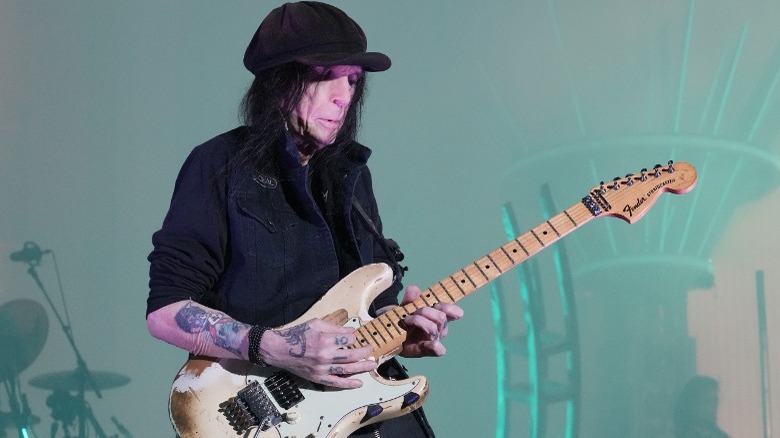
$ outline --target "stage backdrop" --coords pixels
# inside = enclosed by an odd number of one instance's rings
[[[406,281],[426,287],[505,242],[500,206],[511,201],[523,230],[542,222],[539,189],[546,182],[559,209],[576,203],[594,184],[672,160],[691,162],[700,172],[699,186],[689,194],[664,198],[638,225],[600,219],[567,240],[579,313],[583,380],[582,437],[669,437],[673,400],[686,379],[697,373],[714,376],[721,383],[720,425],[734,437],[762,436],[761,383],[758,315],[765,310],[770,335],[780,332],[778,257],[778,139],[780,48],[780,9],[774,1],[594,0],[464,2],[347,0],[335,2],[363,25],[371,49],[386,52],[394,62],[390,71],[371,75],[361,139],[374,150],[371,162],[386,234],[401,243],[409,270]],[[99,424],[112,436],[123,426],[136,437],[172,437],[167,411],[168,386],[187,354],[149,337],[144,323],[150,238],[164,217],[179,166],[194,146],[237,125],[237,105],[252,77],[242,66],[243,51],[260,20],[278,2],[264,1],[0,1],[0,254],[0,324],[24,315],[37,321],[23,328],[13,323],[2,347],[22,350],[22,359],[0,358],[0,366],[22,360],[23,370],[3,377],[28,398],[39,438],[52,433],[49,374],[74,371],[78,359],[64,332],[70,332],[87,367],[102,376],[129,383],[85,394]],[[446,358],[404,361],[412,373],[429,376],[432,390],[425,408],[440,437],[492,437],[496,420],[496,351],[488,290],[463,300],[466,318],[451,327]],[[49,251],[33,269],[8,257],[28,241]],[[512,404],[512,435],[525,436],[527,406]],[[759,308],[756,298],[756,271],[765,272],[766,307]],[[780,340],[769,337],[769,361],[780,365]],[[14,391],[0,392],[0,411],[9,413]],[[14,312],[21,300],[33,300],[38,311]],[[521,308],[507,308],[505,317],[521,323]],[[774,388],[775,419],[780,418],[780,390]],[[558,432],[564,421],[558,412],[549,419]],[[30,274],[36,273],[51,302]]]

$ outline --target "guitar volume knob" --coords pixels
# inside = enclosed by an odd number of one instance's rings
[[[288,423],[289,424],[294,424],[300,421],[301,417],[300,413],[297,411],[289,411],[284,414],[284,421]]]

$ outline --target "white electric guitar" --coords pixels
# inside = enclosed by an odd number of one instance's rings
[[[345,437],[363,426],[403,415],[420,407],[427,398],[428,384],[424,376],[415,376],[402,380],[389,380],[374,372],[357,375],[364,383],[359,389],[341,390],[313,383],[272,367],[256,367],[247,361],[196,357],[187,361],[174,379],[169,400],[170,418],[179,437],[233,438],[240,437],[280,438]],[[382,264],[367,265],[351,273],[332,288],[301,317],[281,328],[294,326],[316,317],[338,324],[356,328],[357,342],[349,348],[371,345],[376,359],[381,364],[397,354],[407,336],[402,320],[417,309],[441,302],[455,303],[596,217],[611,216],[633,223],[641,218],[663,192],[685,193],[693,189],[697,180],[696,170],[688,163],[670,163],[661,166],[596,186],[579,202],[426,289],[418,300],[395,308],[375,318],[369,317],[368,308],[375,297],[391,285],[393,273],[389,266]]]

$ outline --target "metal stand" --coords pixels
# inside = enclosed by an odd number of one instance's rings
[[[29,263],[28,273],[33,279],[43,294],[60,325],[76,357],[77,367],[76,372],[80,386],[77,399],[64,392],[58,395],[56,391],[47,398],[47,404],[52,410],[52,415],[55,421],[51,431],[56,433],[56,426],[58,420],[63,426],[67,438],[70,438],[67,426],[75,419],[78,423],[78,433],[77,438],[86,438],[86,423],[88,419],[99,438],[107,438],[107,437],[89,409],[84,397],[86,390],[93,390],[99,399],[103,397],[75,343],[70,325],[66,324],[57,310],[39,277],[35,268],[36,264]],[[60,413],[75,413],[75,418],[70,418]],[[65,422],[68,418],[71,421]]]
[[[47,398],[46,403],[52,410],[52,417],[54,421],[51,428],[51,438],[55,438],[59,428],[61,427],[66,438],[71,438],[70,431],[70,426],[77,420],[79,433],[77,436],[82,438],[87,420],[99,438],[107,438],[107,436],[94,415],[90,406],[84,399],[82,390],[78,396],[74,396],[65,391],[60,390],[56,390]],[[117,437],[119,435],[112,435],[111,438]]]
[[[55,420],[51,428],[51,438],[55,437],[57,430],[61,425],[66,438],[71,438],[69,427],[73,422],[77,422],[77,434],[75,438],[87,438],[87,422],[92,427],[99,438],[108,438],[92,413],[91,409],[85,399],[85,391],[90,390],[94,391],[98,398],[103,398],[100,389],[76,345],[70,325],[66,324],[54,305],[46,289],[37,274],[36,267],[39,263],[40,256],[24,260],[28,265],[28,273],[33,279],[41,291],[58,321],[76,357],[77,366],[74,377],[78,383],[77,396],[72,396],[67,391],[55,390],[47,399],[47,404],[52,410],[52,416]]]
[[[762,417],[764,433],[764,438],[770,438],[772,437],[770,372],[771,368],[770,357],[768,353],[768,336],[766,316],[766,310],[764,288],[764,272],[760,270],[756,272],[757,302],[758,322],[761,383]]]

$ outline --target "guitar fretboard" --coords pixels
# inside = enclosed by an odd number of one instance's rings
[[[616,178],[609,184],[602,183],[592,189],[582,201],[561,212],[423,291],[419,299],[407,304],[396,307],[374,319],[363,324],[356,331],[357,339],[352,348],[369,345],[374,348],[374,356],[380,360],[398,353],[407,335],[403,320],[410,314],[423,307],[429,307],[439,303],[454,303],[464,298],[596,217],[616,216],[630,223],[638,222],[663,192],[686,193],[695,187],[697,179],[696,170],[688,163],[683,162],[674,164],[670,160],[667,167],[656,165],[652,170],[642,169],[639,175],[629,174],[624,178]]]
[[[359,347],[370,345],[374,348],[375,357],[379,358],[397,353],[406,338],[407,332],[402,321],[410,314],[423,307],[430,307],[438,303],[454,303],[464,298],[518,265],[594,218],[594,214],[582,203],[577,203],[470,264],[462,268],[423,291],[419,299],[405,305],[395,307],[363,325],[356,330],[357,341],[352,347]]]

